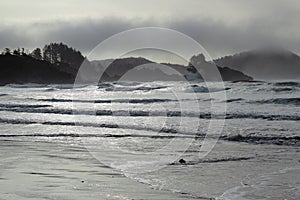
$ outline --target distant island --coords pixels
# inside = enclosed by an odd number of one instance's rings
[[[177,75],[165,73],[163,70],[160,70],[160,66],[166,66],[181,74],[187,81],[203,81],[201,76],[190,62],[187,66],[169,63],[157,63],[142,57],[137,57],[121,58],[113,60],[103,60],[87,61],[80,51],[61,43],[49,43],[51,44],[45,45],[43,49],[37,48],[30,53],[22,49],[11,50],[6,47],[0,56],[0,85],[11,84],[9,83],[20,84],[32,83],[43,84],[72,84],[83,61],[89,66],[91,70],[102,70],[104,62],[112,62],[104,72],[100,81],[116,81],[129,71],[139,66],[147,66],[146,76],[136,76],[136,81],[177,80]],[[252,51],[229,56],[214,60],[224,81],[251,81],[254,79],[288,79],[299,78],[299,73],[300,59],[297,55],[287,51],[276,52],[274,51],[265,52],[259,51]],[[203,63],[208,63],[203,55],[199,54],[192,57],[191,59],[197,60]]]
[[[186,66],[177,64],[167,63],[158,63],[154,62],[142,57],[131,57],[127,58],[122,58],[111,61],[111,63],[104,73],[104,74],[101,80],[106,81],[117,81],[127,73],[134,69],[138,65],[141,71],[139,74],[139,70],[135,70],[131,77],[126,76],[126,80],[139,81],[149,81],[164,80],[171,81],[182,80],[182,79],[190,81],[203,81],[202,77],[194,67],[194,65],[190,63]],[[220,73],[223,81],[250,81],[254,79],[252,77],[248,76],[243,73],[236,70],[233,70],[227,67],[221,67],[217,66]],[[202,53],[191,58],[203,64],[208,63]],[[102,69],[103,62],[108,62],[106,61],[99,61],[92,61],[93,67]],[[165,71],[173,71],[178,73],[170,74]],[[174,70],[162,70],[165,68],[170,68]],[[211,67],[216,67],[213,63]]]
[[[278,48],[263,48],[250,51],[240,53],[230,56],[226,56],[213,61],[218,65],[224,67],[229,67],[236,70],[240,71],[252,77],[257,80],[269,80],[292,79],[300,79],[300,57],[294,53],[290,51],[284,49]]]

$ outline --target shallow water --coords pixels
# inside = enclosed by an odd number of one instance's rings
[[[75,88],[71,85],[8,85],[0,88],[0,189],[0,199],[205,199],[209,198],[224,199],[299,199],[300,195],[300,151],[300,109],[300,88],[298,82],[242,83],[225,83],[226,99],[217,99],[223,88],[212,87],[209,94],[204,83],[190,85],[179,82],[125,83],[107,83],[96,86],[84,85]],[[211,119],[221,120],[226,119],[221,135],[213,134],[205,137]],[[212,100],[215,106],[226,106],[226,115],[211,113]],[[205,141],[213,145],[216,139],[219,140],[211,151],[203,157],[203,147]],[[178,162],[181,158],[185,160],[185,165]]]

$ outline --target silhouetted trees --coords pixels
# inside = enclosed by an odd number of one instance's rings
[[[4,55],[10,55],[11,53],[11,52],[10,48],[5,48],[3,52]]]
[[[11,50],[11,49],[7,47],[0,53],[3,55],[14,55],[19,56],[21,55],[28,56],[29,52],[29,50],[27,49],[22,48],[22,50],[19,49],[21,48],[14,49],[16,50]]]
[[[35,48],[30,54],[28,49],[22,48],[18,48],[14,50],[12,50],[8,47],[4,49],[1,53],[3,55],[25,56],[29,56],[35,59],[39,60],[43,60],[57,65],[64,64],[64,66],[70,66],[76,69],[78,69],[85,58],[84,57],[81,53],[81,52],[71,47],[69,47],[65,44],[61,43],[51,43],[44,46],[43,50],[39,49],[41,48]]]
[[[43,49],[43,59],[53,64],[60,63],[64,63],[68,64],[73,67],[78,68],[81,64],[83,62],[84,58],[80,51],[77,51],[76,49],[69,47],[66,45],[62,43],[50,43],[49,45],[45,45]]]
[[[21,55],[21,51],[18,47],[17,49],[13,50],[13,55]]]
[[[29,50],[24,48],[22,48],[21,51],[21,55],[28,56],[29,54]]]
[[[43,56],[42,58],[42,52],[40,48],[37,48],[33,50],[30,55],[31,56],[36,59],[38,60],[42,60]]]

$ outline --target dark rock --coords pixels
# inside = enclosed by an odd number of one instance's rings
[[[180,159],[179,162],[181,164],[186,164],[186,161],[184,159]]]

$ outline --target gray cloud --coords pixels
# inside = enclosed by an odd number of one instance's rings
[[[213,57],[216,57],[241,51],[251,49],[264,45],[274,44],[280,45],[297,53],[300,53],[300,28],[295,25],[298,20],[294,18],[284,17],[282,13],[286,13],[293,17],[297,14],[294,12],[281,12],[276,19],[271,19],[271,13],[266,12],[264,16],[258,16],[240,23],[235,23],[231,24],[223,21],[210,19],[184,18],[180,20],[167,20],[160,22],[155,19],[129,19],[118,17],[108,17],[100,19],[93,19],[87,18],[79,20],[63,20],[36,22],[12,26],[3,25],[0,30],[0,48],[11,47],[11,48],[24,47],[31,49],[38,46],[41,47],[45,44],[51,42],[63,42],[80,50],[86,55],[91,50],[99,43],[112,35],[131,28],[147,26],[160,26],[174,29],[186,34],[194,39],[204,46]]]

